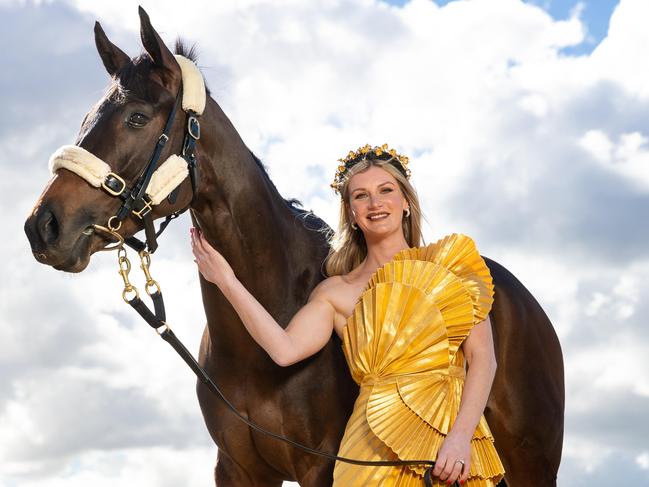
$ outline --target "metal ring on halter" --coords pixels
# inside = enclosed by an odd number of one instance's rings
[[[139,293],[136,287],[130,286],[130,290],[129,288],[125,288],[122,292],[122,296],[123,300],[127,303],[130,303],[131,300],[137,298],[139,299]],[[128,293],[132,293],[130,292],[134,293],[133,297],[129,299],[128,294]]]
[[[160,335],[166,331],[171,329],[165,322],[161,322],[164,324],[157,328],[155,328],[155,331]]]
[[[96,230],[98,230],[104,234],[113,237],[118,241],[113,244],[98,250],[101,251],[108,251],[117,250],[123,247],[124,242],[124,238],[119,234],[115,231],[103,226],[97,224],[93,224],[92,227]]]
[[[111,216],[108,221],[108,228],[111,230],[116,232],[117,231],[121,228],[122,222],[123,221],[119,220],[116,215],[112,216]],[[118,226],[113,226],[112,222],[113,222],[114,219],[117,219],[117,225]]]
[[[156,292],[159,293],[161,292],[161,289],[159,285],[156,280],[150,280],[152,281],[147,281],[145,285],[145,289],[148,295],[150,296]],[[151,293],[150,288],[154,288],[157,290]]]

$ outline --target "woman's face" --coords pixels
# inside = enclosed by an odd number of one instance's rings
[[[382,236],[398,231],[403,231],[401,226],[404,210],[409,206],[396,179],[388,171],[376,166],[371,166],[366,170],[356,174],[351,178],[348,185],[349,205],[351,212],[350,221],[356,223],[367,239],[373,235]]]

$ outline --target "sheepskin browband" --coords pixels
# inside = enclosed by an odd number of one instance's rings
[[[123,184],[123,179],[113,172],[108,164],[90,152],[78,146],[72,145],[65,145],[56,150],[49,159],[49,167],[52,174],[63,168],[75,173],[94,187],[102,187],[112,193],[111,187],[117,181]],[[163,201],[189,174],[186,160],[177,155],[172,155],[155,170],[147,187],[146,192],[152,204],[156,205]],[[194,111],[198,116],[203,113],[206,102],[206,92],[203,78],[197,66],[190,60],[180,55],[174,56],[181,67],[183,87],[182,107],[185,112]]]

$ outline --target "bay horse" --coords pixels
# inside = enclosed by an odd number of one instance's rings
[[[281,196],[258,159],[248,149],[220,107],[209,95],[201,119],[202,135],[197,144],[199,172],[195,193],[187,178],[179,185],[176,200],[166,199],[153,208],[152,215],[157,219],[189,207],[194,225],[201,227],[208,241],[226,257],[245,286],[281,324],[285,324],[306,301],[312,289],[323,277],[321,267],[328,250],[325,222]],[[491,317],[498,367],[485,414],[507,473],[502,485],[513,487],[554,486],[561,456],[564,406],[563,359],[558,339],[546,314],[528,290],[504,267],[487,258],[496,289]],[[199,361],[241,413],[265,428],[324,451],[336,452],[358,391],[349,374],[336,334],[323,350],[303,362],[282,369],[251,338],[230,305],[216,286],[199,276],[207,322],[199,349]],[[131,184],[138,177],[158,138],[183,82],[180,66],[151,24],[148,16],[140,7],[141,37],[145,53],[132,59],[110,42],[99,23],[95,23],[95,41],[101,59],[112,80],[109,90],[85,116],[75,144],[102,160]],[[279,487],[284,480],[297,481],[301,486],[322,487],[332,485],[333,462],[305,453],[252,430],[235,418],[199,381],[196,389],[205,424],[218,449],[215,482],[220,487]],[[109,245],[109,239],[91,229],[114,215],[119,203],[72,172],[60,169],[52,176],[24,225],[35,259],[60,271],[79,272],[85,269],[92,254]],[[177,115],[170,130],[165,154],[179,153],[187,120]],[[142,229],[142,221],[130,214],[119,229],[121,235],[130,237]],[[193,59],[193,54],[177,42],[176,53]]]

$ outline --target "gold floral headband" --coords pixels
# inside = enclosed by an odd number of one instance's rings
[[[364,160],[378,160],[387,161],[395,167],[409,180],[411,172],[408,168],[409,158],[398,153],[393,149],[389,149],[388,144],[372,147],[368,144],[354,151],[350,151],[346,157],[338,160],[340,164],[337,169],[333,182],[330,186],[342,197],[340,190],[349,170],[358,163]]]

